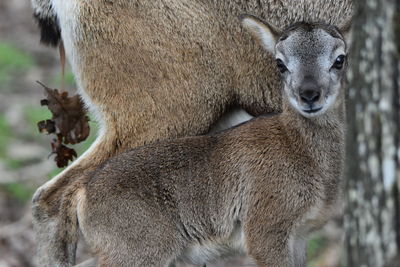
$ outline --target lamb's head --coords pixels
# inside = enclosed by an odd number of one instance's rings
[[[312,117],[320,115],[324,113],[332,106],[340,92],[346,66],[347,54],[348,49],[344,37],[348,35],[349,23],[345,23],[346,26],[340,29],[334,26],[320,23],[296,23],[281,31],[274,26],[270,24],[252,16],[246,15],[242,17],[243,26],[259,39],[265,48],[275,56],[277,66],[281,74],[286,95],[292,107],[305,117]]]

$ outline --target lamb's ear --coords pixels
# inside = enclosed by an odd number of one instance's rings
[[[342,24],[338,26],[338,28],[348,46],[350,46],[351,42],[352,32],[352,16],[351,16],[345,20]]]
[[[280,35],[280,30],[274,26],[254,16],[250,15],[241,15],[240,17],[243,27],[250,31],[252,35],[260,40],[263,45],[269,52],[274,53],[275,51],[275,46],[278,39]]]

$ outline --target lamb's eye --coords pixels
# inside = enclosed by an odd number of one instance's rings
[[[287,68],[281,59],[276,59],[276,64],[280,72],[283,73],[287,71],[288,70]]]
[[[345,61],[346,57],[345,55],[339,55],[336,59],[333,65],[332,64],[332,68],[338,69],[338,70],[342,69]]]

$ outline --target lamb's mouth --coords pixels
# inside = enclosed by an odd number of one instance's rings
[[[315,108],[311,107],[308,109],[303,109],[303,111],[310,114],[315,113],[321,110],[322,108],[323,107]]]

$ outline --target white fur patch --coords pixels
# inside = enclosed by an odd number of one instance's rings
[[[210,130],[209,133],[216,133],[226,129],[228,129],[242,123],[247,121],[253,118],[253,117],[244,110],[239,108],[236,108],[226,113],[222,116],[221,117]]]
[[[274,53],[275,49],[276,42],[276,38],[267,25],[253,18],[249,17],[245,17],[242,21],[243,26],[250,31],[253,35],[261,40],[264,46],[269,52]]]
[[[79,58],[77,54],[76,40],[82,39],[80,28],[78,22],[78,17],[80,12],[79,1],[73,0],[63,1],[65,0],[52,0],[52,5],[55,12],[58,18],[61,30],[62,38],[64,45],[66,53],[67,58],[71,65],[73,71],[78,83],[80,80],[79,73],[76,71],[79,63]]]
[[[35,14],[42,18],[54,17],[54,12],[51,7],[51,0],[31,0],[31,4]]]

